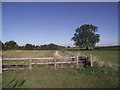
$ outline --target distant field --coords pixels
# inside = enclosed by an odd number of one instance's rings
[[[43,57],[53,57],[53,55],[55,51],[53,50],[10,50],[8,51],[4,51],[2,52],[3,56],[3,58],[29,58],[30,57],[35,58],[38,57],[36,58]]]
[[[105,62],[109,62],[117,64],[118,62],[118,51],[83,51],[81,52],[87,55],[92,54],[93,56],[97,56],[98,60],[105,61]]]
[[[97,61],[103,61],[103,62],[111,64],[116,66],[117,64],[118,66],[118,52],[120,52],[120,51],[115,50],[117,51],[113,50],[115,51],[109,50],[111,51],[107,50],[104,51],[100,50],[102,51],[98,51],[94,50],[96,51],[71,51],[74,52],[79,52],[81,54],[87,55],[92,54],[93,55],[93,59],[95,59]]]
[[[89,47],[89,50],[110,50],[108,51],[113,50],[111,51],[116,50],[120,50],[120,46],[97,46],[93,48],[91,47]],[[68,51],[72,51],[83,50],[83,51],[87,49],[85,47],[81,48],[77,47],[70,47],[72,48],[67,48]]]
[[[33,58],[37,58],[48,57],[53,57],[53,56],[55,52],[54,50],[10,50],[8,51],[3,51],[2,55],[3,53],[3,58],[31,58],[29,57]],[[12,63],[10,64],[15,63],[29,63],[29,60],[14,60],[16,61],[12,60],[5,60],[7,61],[3,61],[3,63]],[[32,62],[45,62],[52,61],[54,60],[32,60]]]

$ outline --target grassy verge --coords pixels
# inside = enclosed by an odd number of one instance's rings
[[[2,89],[2,73],[0,73],[0,90]]]
[[[67,69],[67,67],[63,69],[55,70],[50,66],[36,66],[31,70],[13,71],[7,71],[3,72],[3,88],[114,88],[118,87],[118,82],[117,71],[111,68],[105,67],[100,67],[96,66],[87,68],[88,69],[81,68],[77,70],[70,69],[69,66]]]

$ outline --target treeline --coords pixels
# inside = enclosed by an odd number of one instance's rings
[[[66,48],[66,47],[58,45],[53,44],[53,43],[42,45],[34,45],[27,43],[26,45],[20,46],[14,41],[9,41],[4,43],[0,41],[0,49],[5,50],[55,50],[62,49]]]
[[[84,50],[82,51],[87,50],[85,48],[73,47],[68,46],[66,47],[58,45],[51,43],[52,44],[38,45],[34,45],[27,43],[26,45],[20,46],[14,41],[9,41],[4,43],[0,41],[0,50],[62,50],[75,51],[82,50],[80,51]],[[89,50],[120,50],[120,46],[97,46],[93,48],[89,48]]]

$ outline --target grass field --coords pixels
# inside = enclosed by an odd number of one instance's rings
[[[109,50],[111,51],[107,50],[103,51],[102,50],[100,51],[73,51],[73,53],[79,52],[81,54],[88,55],[92,54],[93,56],[93,58],[95,61],[100,63],[100,62],[105,64],[108,65],[108,64],[112,66],[118,66],[118,54],[120,51],[115,50],[117,51],[114,50],[114,51]]]
[[[92,55],[97,57],[97,59],[102,61],[109,62],[117,64],[118,62],[118,51],[82,51],[82,53],[84,53],[86,55],[92,54]]]
[[[45,65],[34,65],[32,70],[28,70],[12,71],[4,71],[2,75],[3,81],[3,88],[114,88],[119,87],[118,84],[118,70],[114,68],[110,67],[109,67],[106,65],[105,65],[101,67],[97,65],[99,64],[95,64],[93,65],[95,66],[86,68],[74,69],[70,68],[70,66],[64,65],[64,68],[56,70],[55,71],[53,66]],[[55,51],[4,51],[3,53],[3,57],[8,57],[12,58],[17,57],[27,57],[31,56],[34,57],[52,57]],[[118,52],[116,51],[79,51],[79,53],[89,55],[87,54],[91,54],[99,60],[97,61],[103,61],[107,63],[109,63],[109,62],[116,65],[118,61]]]
[[[45,57],[53,57],[53,55],[55,51],[53,50],[10,50],[8,51],[4,51],[2,52],[3,56],[3,58],[29,58],[30,57],[35,58],[38,57],[36,58]]]

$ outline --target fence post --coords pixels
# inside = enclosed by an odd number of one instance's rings
[[[90,66],[92,67],[93,66],[92,55],[90,53],[89,57],[90,61]]]
[[[56,71],[56,58],[54,58],[54,68]]]
[[[76,65],[77,69],[79,68],[78,63],[78,55],[77,58],[76,64],[77,66]]]
[[[85,68],[88,64],[88,56],[85,56],[85,64],[84,62]]]
[[[31,65],[32,59],[30,56],[29,61],[29,68],[31,71],[32,67],[32,63]]]
[[[0,73],[2,73],[2,57],[0,55]]]

